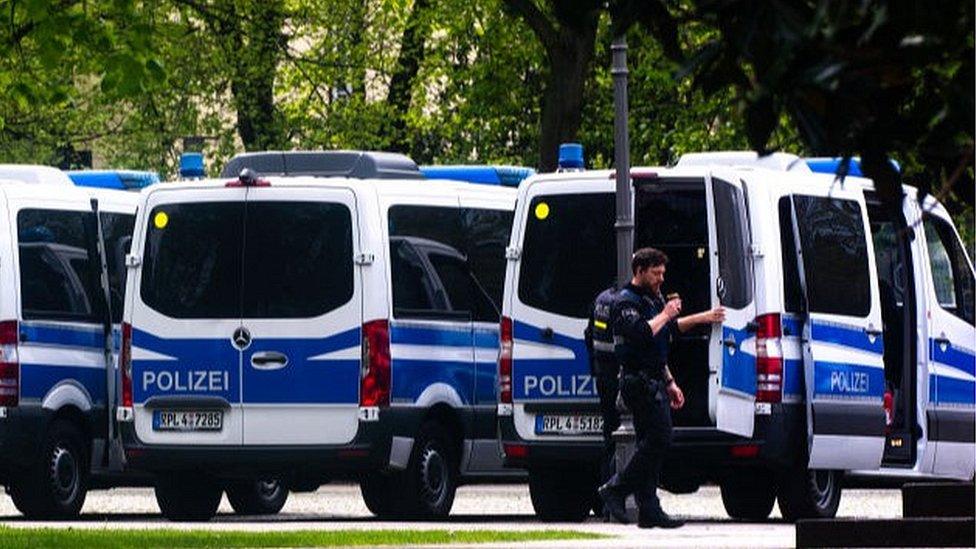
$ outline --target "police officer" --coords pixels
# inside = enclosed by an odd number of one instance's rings
[[[672,428],[670,408],[679,409],[684,405],[684,396],[667,367],[668,349],[671,333],[685,331],[696,325],[724,320],[724,311],[721,307],[679,319],[681,300],[676,297],[665,302],[660,293],[668,259],[664,253],[653,248],[641,248],[632,257],[633,279],[619,292],[612,324],[616,341],[615,353],[622,367],[619,391],[625,404],[632,414],[636,433],[636,450],[627,465],[598,490],[606,508],[613,518],[623,523],[629,522],[624,503],[627,495],[636,494],[639,510],[638,527],[679,528],[684,522],[672,518],[664,512],[656,495],[656,490],[665,453],[670,445]]]
[[[600,483],[606,482],[613,473],[615,446],[611,436],[620,424],[620,415],[616,406],[618,387],[619,364],[615,355],[612,322],[618,291],[614,285],[599,293],[594,302],[585,335],[586,342],[589,353],[591,374],[596,381],[602,419],[602,431],[604,443],[604,452],[600,475]]]

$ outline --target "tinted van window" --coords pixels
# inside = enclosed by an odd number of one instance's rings
[[[19,212],[17,217],[22,311],[24,319],[59,319],[64,320],[97,321],[100,288],[96,285],[97,273],[89,259],[85,236],[91,233],[88,221],[93,220],[92,214],[87,212],[37,209],[26,209]]]
[[[609,193],[587,193],[582,194],[537,196],[530,202],[523,242],[518,291],[519,299],[527,305],[558,314],[578,318],[588,318],[591,301],[597,294],[615,281],[614,196]]]
[[[129,253],[134,225],[134,216],[130,214],[113,213],[102,211],[100,216],[105,244],[106,258],[112,303],[111,308],[114,323],[121,322],[127,271],[125,264],[125,256]]]
[[[753,293],[752,268],[749,252],[750,241],[748,224],[744,209],[745,203],[741,189],[722,181],[715,179],[713,183],[713,193],[716,224],[720,284],[718,295],[722,305],[736,309],[743,308],[751,302]]]
[[[461,208],[461,226],[466,238],[464,251],[472,274],[493,302],[494,308],[500,310],[501,306],[506,266],[505,249],[509,243],[514,213],[511,211],[474,208]],[[490,321],[498,321],[497,316]]]
[[[243,267],[243,318],[307,318],[321,316],[347,303],[353,297],[354,285],[352,219],[350,209],[342,204],[323,202],[247,201],[245,214],[246,228]]]
[[[937,298],[940,306],[970,324],[974,323],[974,279],[971,267],[962,247],[949,224],[943,219],[930,215],[925,215],[923,222],[929,255],[930,268]]]
[[[142,270],[141,297],[146,305],[165,315],[176,318],[232,318],[241,316],[241,278],[244,230],[244,202],[204,202],[200,203],[170,204],[154,208],[149,214]]]
[[[810,309],[815,312],[863,317],[869,313],[871,308],[870,275],[868,264],[867,245],[861,208],[856,201],[832,198],[796,195],[794,201],[803,253],[804,272]]]
[[[780,198],[778,205],[782,265],[784,278],[783,283],[785,311],[796,313],[803,312],[802,297],[802,289],[800,283],[798,271],[798,258],[795,245],[795,239],[791,213],[792,203],[789,196]]]

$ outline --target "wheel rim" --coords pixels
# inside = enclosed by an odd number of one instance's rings
[[[59,443],[53,450],[50,463],[49,477],[55,496],[59,502],[66,503],[71,501],[75,496],[78,490],[79,474],[78,462],[70,449]]]
[[[822,470],[817,470],[812,472],[812,485],[816,498],[818,508],[824,508],[828,506],[833,494],[836,480],[832,471]]]
[[[260,498],[264,500],[273,500],[277,498],[281,489],[280,481],[274,480],[262,480],[257,482],[257,491]]]
[[[448,466],[444,457],[435,447],[428,446],[424,451],[421,457],[420,467],[421,479],[421,494],[424,500],[432,508],[439,506],[446,496],[449,480]]]

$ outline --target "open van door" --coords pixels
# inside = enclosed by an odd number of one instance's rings
[[[837,183],[828,187],[796,185],[792,199],[792,222],[798,261],[800,283],[807,313],[802,336],[810,469],[877,469],[881,462],[885,443],[883,397],[885,387],[881,314],[873,245],[862,191],[849,183],[845,186]]]
[[[713,307],[724,306],[726,314],[725,322],[713,325],[709,346],[710,384],[712,396],[709,400],[715,403],[714,416],[717,429],[746,437],[752,437],[754,425],[756,385],[755,348],[755,334],[749,329],[756,316],[750,230],[744,190],[740,179],[733,173],[715,171],[710,174],[706,183],[706,192],[711,281],[711,303]]]

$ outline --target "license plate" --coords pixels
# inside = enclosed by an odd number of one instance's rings
[[[538,415],[536,418],[536,434],[543,434],[572,435],[588,435],[601,433],[603,420],[601,416],[597,415]]]
[[[222,429],[223,411],[181,410],[154,410],[153,415],[153,429],[165,431],[218,431]]]

